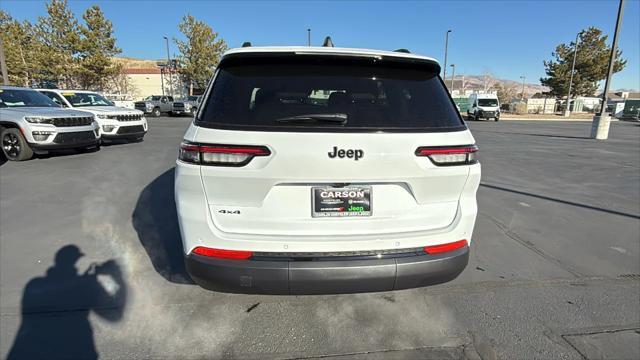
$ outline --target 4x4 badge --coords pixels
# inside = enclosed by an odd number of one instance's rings
[[[335,145],[332,150],[333,151],[328,153],[329,158],[333,158],[337,157],[342,158],[352,158],[357,161],[358,160],[364,156],[364,151],[360,149],[350,149],[346,150],[342,149],[338,149]]]

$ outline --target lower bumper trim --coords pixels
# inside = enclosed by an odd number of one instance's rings
[[[98,146],[100,142],[100,139],[94,139],[96,140],[87,141],[72,143],[68,143],[59,144],[57,143],[45,144],[29,143],[30,147],[35,150],[58,150],[78,148]]]
[[[248,260],[244,261],[215,259],[192,254],[185,257],[187,270],[195,282],[204,288],[217,291],[237,293],[288,294],[320,294],[353,293],[386,291],[413,288],[437,284],[453,280],[463,271],[468,262],[469,247],[446,253],[434,255],[421,255],[369,260],[341,260],[337,258],[317,261],[274,261]]]

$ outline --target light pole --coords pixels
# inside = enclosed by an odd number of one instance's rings
[[[567,101],[564,117],[569,117],[570,115],[570,100],[572,87],[572,83],[574,74],[575,64],[576,60],[579,37],[581,33],[578,33],[576,36],[575,46],[571,72],[570,77],[570,81],[568,90]]]
[[[310,48],[311,44],[311,29],[309,28],[307,29],[308,41],[308,45]]]
[[[451,92],[453,95],[454,86],[455,70],[455,64],[451,64],[452,69],[451,86]]]
[[[524,93],[525,83],[525,79],[526,77],[524,76],[520,76],[520,77],[522,80],[522,87],[521,100],[524,100]]]
[[[453,30],[447,30],[446,34],[445,43],[445,54],[444,58],[443,75],[443,81],[446,81],[446,71],[447,65],[448,47],[448,41],[449,33],[453,32],[451,31]]]
[[[165,95],[164,90],[165,89],[164,86],[164,68],[166,67],[159,65],[160,66],[161,82],[161,86],[162,96],[164,96]]]
[[[600,110],[600,114],[596,114],[593,119],[591,133],[591,137],[595,139],[603,140],[608,138],[610,118],[606,110],[607,95],[609,88],[611,78],[613,74],[613,69],[617,48],[618,35],[624,8],[624,0],[620,0],[613,41],[609,60],[607,77],[606,78],[604,91],[602,95],[602,102]]]
[[[170,55],[169,48],[169,44],[168,37],[164,35],[163,39],[164,38],[166,42],[167,58],[167,68],[169,71],[169,80],[168,80],[170,87],[170,96],[173,96],[173,90],[172,73]]]

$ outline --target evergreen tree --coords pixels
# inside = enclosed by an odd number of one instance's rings
[[[120,53],[120,49],[116,47],[116,40],[113,35],[113,27],[111,21],[105,18],[104,14],[96,4],[84,11],[83,18],[85,24],[80,26],[80,32],[81,36],[79,50],[77,76],[80,86],[84,89],[102,90],[109,78],[116,75],[121,71],[120,66],[112,61],[112,57]]]
[[[36,32],[39,49],[34,53],[38,66],[38,72],[34,74],[34,78],[41,83],[54,83],[60,86],[73,87],[77,64],[76,57],[78,53],[80,44],[80,33],[77,19],[68,7],[67,0],[52,0],[46,6],[48,16],[39,18],[36,27]]]
[[[0,36],[2,39],[10,83],[19,86],[28,86],[33,72],[36,71],[36,65],[33,60],[33,52],[35,44],[33,37],[33,26],[27,21],[21,23],[12,18],[8,13],[0,10]]]
[[[175,39],[174,40],[180,52],[178,59],[179,66],[178,70],[186,83],[190,84],[190,95],[192,92],[193,87],[204,88],[209,80],[211,78],[223,52],[227,50],[227,46],[223,39],[218,38],[218,34],[209,26],[205,23],[196,19],[191,15],[186,15],[178,26],[180,31],[185,35],[186,41]]]
[[[608,63],[612,47],[606,45],[607,36],[602,34],[602,31],[594,27],[590,27],[580,32],[572,88],[572,95],[592,96],[597,92],[598,82],[606,77],[608,69]],[[558,45],[552,55],[555,58],[544,62],[547,77],[539,79],[541,83],[550,88],[549,94],[556,96],[567,96],[575,47],[575,42],[570,43]],[[615,55],[614,72],[620,72],[625,66],[627,61],[621,58],[622,52],[618,48]]]

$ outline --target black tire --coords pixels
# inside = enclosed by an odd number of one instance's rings
[[[499,117],[495,117],[495,119],[494,119],[496,122],[499,121]]]
[[[13,128],[7,128],[2,131],[0,135],[0,141],[2,148],[2,150],[6,158],[11,161],[23,161],[31,159],[33,156],[33,151],[22,134],[19,129]]]
[[[152,114],[155,117],[159,117],[161,116],[161,112],[159,107],[157,107],[153,109]]]

